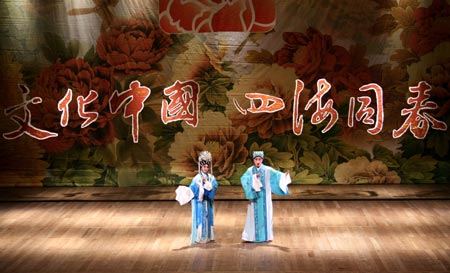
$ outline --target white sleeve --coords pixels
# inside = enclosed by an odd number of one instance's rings
[[[205,189],[209,191],[211,191],[213,187],[212,188],[212,183],[208,181],[207,181],[204,186],[204,190]]]
[[[255,173],[254,175],[253,173],[252,178],[252,188],[257,192],[261,191],[262,185],[261,181],[260,180]]]
[[[281,189],[284,193],[287,193],[288,191],[288,187],[287,185],[291,183],[291,179],[289,173],[284,173],[283,175],[282,173],[280,180],[279,185]]]

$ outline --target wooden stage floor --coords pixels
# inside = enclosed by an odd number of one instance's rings
[[[175,186],[161,187],[132,187],[128,188],[100,187],[0,188],[0,272],[30,273],[35,272],[73,273],[78,272],[286,272],[343,272],[347,273],[366,272],[396,273],[411,272],[450,272],[450,184],[438,185],[290,185],[291,196],[285,197],[274,196],[274,241],[260,244],[244,243],[240,240],[245,218],[246,203],[240,187],[220,187],[216,199],[216,212],[215,223],[216,242],[203,245],[190,245],[189,241],[191,217],[190,205],[180,206],[174,199]]]
[[[450,272],[450,200],[291,200],[274,200],[274,240],[269,243],[243,243],[240,238],[245,219],[246,201],[236,200],[218,200],[215,204],[215,224],[216,242],[203,245],[189,245],[191,217],[190,205],[181,206],[175,201],[136,201],[132,202],[114,201],[69,202],[65,201],[39,202],[0,202],[0,272],[29,273],[39,273],[43,272],[60,273],[90,272],[94,273],[159,272],[301,272],[324,273],[332,272],[351,273],[361,272],[368,273],[432,272],[437,273]]]

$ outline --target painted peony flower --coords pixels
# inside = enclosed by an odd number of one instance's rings
[[[61,152],[69,150],[76,143],[88,146],[98,146],[110,142],[114,139],[114,130],[112,122],[113,116],[109,110],[109,99],[113,91],[113,79],[112,70],[108,68],[98,67],[92,67],[82,59],[71,59],[64,63],[57,62],[51,66],[42,70],[41,74],[36,78],[35,87],[30,93],[30,97],[41,97],[43,101],[41,104],[31,105],[29,107],[32,117],[32,124],[39,128],[60,134],[55,138],[50,138],[39,142],[48,152]],[[77,96],[87,97],[91,89],[98,93],[98,98],[94,101],[86,106],[86,111],[93,111],[99,114],[98,119],[87,127],[81,129],[81,124],[85,121],[78,114]],[[58,103],[66,94],[69,88],[73,91],[73,98],[69,105],[69,121],[67,126],[62,127],[60,123],[62,113],[58,109]]]
[[[223,112],[228,102],[228,98],[226,94],[233,84],[228,72],[223,69],[223,57],[226,51],[226,47],[222,47],[216,50],[211,48],[194,38],[193,40],[186,44],[187,49],[184,53],[179,55],[171,64],[171,69],[173,72],[171,84],[178,80],[182,81],[191,80],[195,81],[200,85],[199,102],[201,111],[210,110],[221,111]],[[195,62],[191,60],[196,60]]]
[[[368,60],[364,58],[363,49],[356,47],[352,47],[350,51],[341,46],[334,45],[331,36],[323,34],[313,28],[309,28],[305,34],[296,32],[284,32],[283,37],[286,43],[283,48],[274,53],[275,62],[284,67],[290,67],[295,69],[295,74],[304,82],[306,87],[313,89],[318,79],[324,78],[331,83],[331,98],[339,105],[347,99],[341,93],[338,97],[337,92],[342,92],[347,91],[354,95],[360,95],[359,88],[363,85],[372,82],[372,78],[371,71],[368,66]]]
[[[106,64],[114,69],[114,74],[120,75],[137,74],[158,70],[157,64],[167,53],[171,44],[173,43],[172,39],[158,27],[155,27],[149,20],[132,19],[128,20],[118,20],[113,22],[107,32],[102,33],[97,42],[96,50],[98,55]]]
[[[398,184],[402,181],[395,171],[389,171],[387,166],[383,162],[376,160],[370,161],[365,157],[359,157],[349,160],[348,162],[340,164],[336,167],[335,172],[335,179],[338,184]]]
[[[223,113],[207,111],[200,115],[199,125],[195,128],[183,123],[183,132],[176,134],[174,143],[171,146],[168,153],[173,159],[170,164],[173,173],[189,179],[193,178],[198,172],[198,156],[201,151],[206,150],[211,153],[213,162],[212,171],[217,180],[226,179],[230,178],[235,171],[236,164],[244,164],[248,156],[248,151],[245,145],[248,136],[243,132],[243,128],[236,127],[232,127],[230,121],[225,117]]]
[[[413,64],[408,67],[408,74],[410,75],[409,82],[410,86],[418,85],[416,84],[423,80],[430,84],[433,87],[430,93],[431,97],[430,100],[436,103],[440,106],[435,112],[436,117],[441,117],[447,114],[450,109],[450,71],[450,41],[439,45],[431,52],[422,56],[418,62]]]
[[[276,19],[275,4],[275,0],[216,0],[196,1],[174,0],[159,0],[160,25],[166,32],[171,33],[208,32],[233,31],[246,32],[266,32],[271,30],[275,24]]]
[[[443,42],[450,41],[450,29],[448,26],[450,23],[450,4],[445,0],[434,0],[429,7],[422,7],[416,8],[413,12],[411,20],[407,21],[407,22],[412,24],[405,27],[401,34],[401,39],[405,47],[410,48],[413,52],[419,56],[421,56],[433,50],[438,45]]]

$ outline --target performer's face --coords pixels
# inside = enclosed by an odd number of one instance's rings
[[[253,160],[255,166],[258,168],[262,165],[263,159],[262,157],[255,157]]]
[[[203,173],[207,173],[209,169],[209,166],[207,164],[203,164],[205,165],[202,165],[201,169]]]

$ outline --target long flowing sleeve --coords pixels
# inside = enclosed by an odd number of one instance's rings
[[[270,169],[270,179],[271,189],[273,193],[281,196],[285,196],[290,194],[290,193],[287,186],[290,182],[290,178],[289,175],[271,168]]]
[[[253,167],[250,167],[241,177],[241,184],[243,188],[246,199],[251,200],[252,200],[258,197],[257,196],[255,190],[252,188],[253,180],[251,169]]]
[[[191,182],[189,187],[192,191],[194,195],[194,198],[197,199],[198,199],[199,195],[199,188],[196,182],[197,176],[195,176],[192,180],[192,182]]]

